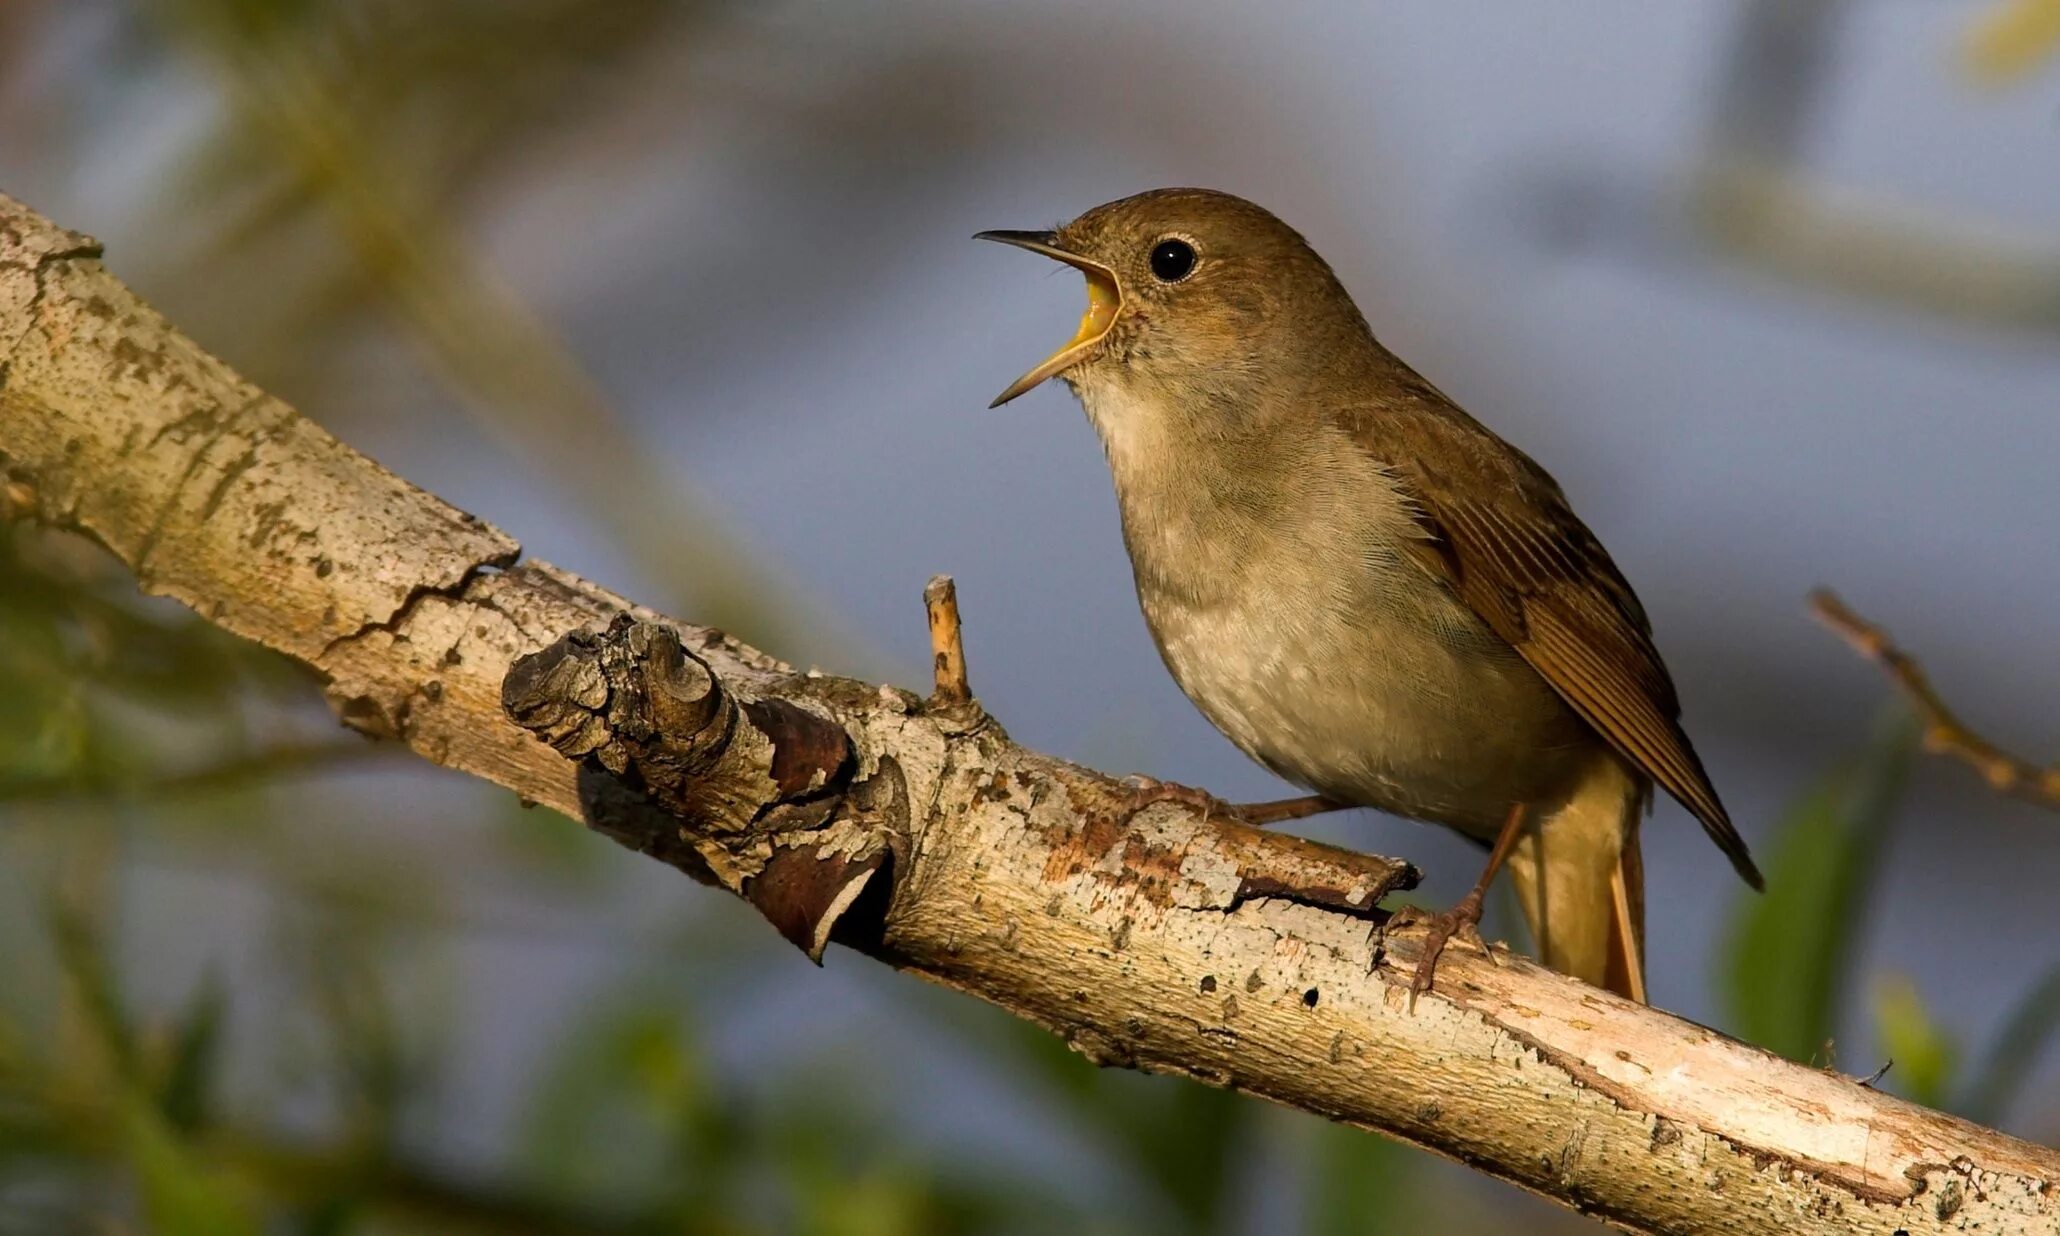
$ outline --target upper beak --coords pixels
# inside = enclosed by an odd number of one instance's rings
[[[1060,247],[1053,232],[1036,231],[992,230],[979,233],[973,238],[1008,244],[1035,252],[1079,269],[1086,275],[1089,304],[1074,338],[1047,359],[1015,380],[993,400],[989,407],[999,407],[1084,358],[1101,341],[1115,321],[1122,302],[1119,283],[1112,269]]]

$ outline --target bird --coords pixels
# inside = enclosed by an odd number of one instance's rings
[[[1143,779],[1144,802],[1184,797],[1260,825],[1351,806],[1446,826],[1490,848],[1475,888],[1446,912],[1412,914],[1427,926],[1410,998],[1432,988],[1438,958],[1455,935],[1477,944],[1484,894],[1506,866],[1542,962],[1554,969],[1645,1003],[1644,877],[1638,833],[1657,786],[1685,806],[1752,888],[1764,882],[1680,722],[1680,703],[1644,610],[1625,577],[1550,475],[1382,345],[1335,273],[1298,232],[1257,204],[1216,190],[1168,187],[1105,203],[1052,230],[978,233],[1079,269],[1089,302],[1074,338],[1005,388],[995,408],[1056,376],[1075,393],[1105,448],[1143,618],[1167,668],[1197,709],[1250,758],[1309,793],[1299,798],[1236,809],[1197,791]]]

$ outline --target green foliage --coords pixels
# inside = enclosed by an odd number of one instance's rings
[[[1836,1032],[1853,941],[1857,938],[1914,750],[1915,729],[1906,721],[1887,728],[1854,767],[1838,772],[1812,791],[1780,826],[1764,865],[1768,885],[1763,895],[1742,897],[1722,958],[1723,991],[1733,1033],[1789,1058],[1806,1062],[1820,1057]]]
[[[685,1015],[668,999],[638,990],[602,1002],[595,1012],[572,1022],[553,1065],[534,1095],[518,1163],[520,1173],[551,1195],[566,1199],[592,1195],[631,1200],[634,1210],[684,1219],[734,1211],[747,1144],[736,1106],[713,1085],[704,1068]]]
[[[1423,1192],[1418,1186],[1423,1166],[1419,1152],[1389,1139],[1339,1125],[1324,1125],[1315,1135],[1307,1236],[1381,1236],[1385,1233],[1404,1234],[1426,1230]]]
[[[712,1234],[792,1232],[825,1236],[1037,1232],[1067,1208],[1064,1201],[956,1167],[941,1172],[879,1137],[874,1122],[844,1082],[844,1065],[799,1068],[780,1095],[756,1095],[719,1081],[698,1045],[691,1008],[677,993],[677,985],[640,980],[603,999],[568,1029],[553,1066],[535,1093],[518,1157],[518,1174],[561,1206],[604,1197],[624,1230]]]
[[[1917,728],[1906,719],[1888,726],[1857,763],[1824,780],[1783,822],[1769,857],[1767,894],[1742,901],[1722,958],[1727,1004],[1735,1033],[1790,1058],[1834,1065],[1833,1035],[1850,1016],[1852,946],[1863,929],[1916,743]],[[2060,970],[2053,970],[2025,994],[1986,1049],[1972,1057],[1972,1076],[1960,1033],[1936,1017],[1907,975],[1886,974],[1874,985],[1868,1010],[1885,1069],[1880,1084],[1925,1105],[1953,1110],[1983,1124],[1999,1121],[2060,1027]]]
[[[1187,1081],[1095,1067],[1048,1032],[1018,1020],[980,1016],[975,1023],[983,1050],[999,1055],[1013,1074],[1026,1078],[1039,1095],[1058,1104],[1079,1134],[1092,1142],[1097,1154],[1116,1161],[1121,1177],[1132,1184],[1147,1212],[1159,1215],[1163,1230],[1200,1233],[1227,1230],[1239,1155],[1253,1141],[1257,1111],[1247,1099],[1227,1091],[1197,1086]]]
[[[132,580],[80,539],[0,525],[0,683],[0,803],[43,800],[82,791],[111,796],[139,795],[193,773],[243,769],[253,780],[273,771],[253,722],[269,712],[307,698],[308,675],[281,657],[237,640],[178,607],[139,598]],[[355,742],[322,749],[358,753],[366,746]]]
[[[1913,984],[1906,976],[1890,975],[1877,984],[1874,997],[1874,1016],[1881,1048],[1891,1063],[1897,1090],[1918,1103],[1936,1107],[1945,1106],[1959,1051],[1952,1034],[1935,1020]]]
[[[137,1180],[150,1230],[163,1236],[256,1236],[262,1230],[248,1192],[231,1175],[204,1162],[178,1133],[155,1105],[131,1092],[121,1102],[127,1156]]]
[[[107,1106],[106,1120],[112,1144],[129,1171],[150,1229],[166,1236],[254,1236],[261,1230],[248,1186],[233,1171],[208,1160],[204,1148],[189,1137],[197,1131],[220,1013],[219,997],[203,987],[167,1061],[160,1062],[148,1052],[120,998],[118,980],[96,928],[79,908],[59,903],[50,914],[51,931],[75,1005],[98,1053],[83,1069]],[[33,1077],[36,1069],[25,1061],[11,1060],[10,1078]]]
[[[157,1105],[172,1129],[182,1133],[195,1133],[208,1125],[222,1060],[223,1027],[227,1009],[226,992],[217,977],[210,971],[195,989],[185,1013],[174,1026],[169,1062],[157,1093]]]
[[[140,1084],[142,1068],[137,1041],[97,931],[78,907],[59,901],[53,903],[50,913],[51,932],[72,996],[103,1057],[105,1071],[125,1086]]]
[[[1979,1055],[1979,1070],[1969,1079],[1953,1109],[1970,1120],[1990,1124],[2000,1121],[2020,1094],[2033,1069],[2060,1027],[2060,968],[2054,968],[2026,993],[2004,1022],[1989,1047]]]

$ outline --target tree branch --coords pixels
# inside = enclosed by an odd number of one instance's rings
[[[318,669],[344,722],[584,820],[620,842],[748,898],[790,939],[817,958],[832,939],[1047,1026],[1095,1062],[1182,1074],[1400,1137],[1635,1231],[1804,1233],[2056,1230],[2059,1154],[1795,1064],[1520,961],[1455,950],[1412,1014],[1406,997],[1421,932],[1383,937],[1379,897],[1414,880],[1408,865],[1231,824],[1162,803],[1127,822],[1128,786],[1014,744],[948,672],[936,697],[793,670],[717,631],[668,621],[545,563],[521,560],[516,542],[359,456],[186,340],[103,269],[95,245],[0,197],[0,487],[11,507],[95,537],[135,570],[143,586]]]
[[[1863,619],[1829,589],[1818,589],[1810,596],[1811,613],[1865,658],[1877,663],[1906,698],[1922,723],[1925,750],[1954,758],[1972,767],[1994,790],[2060,811],[2060,767],[2043,768],[2010,754],[1965,725],[1947,706],[1916,659],[1896,645],[1885,630]]]
[[[963,649],[961,624],[954,581],[948,576],[940,575],[932,578],[926,586],[924,595],[933,654],[933,699],[939,703],[962,705],[972,700]]]

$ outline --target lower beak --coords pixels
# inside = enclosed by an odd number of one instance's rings
[[[1085,358],[1104,337],[1116,319],[1122,300],[1119,282],[1111,269],[1059,247],[1052,232],[997,230],[978,233],[974,239],[994,241],[1030,250],[1081,270],[1086,277],[1089,305],[1072,340],[1013,382],[993,400],[989,407],[1001,406]]]

